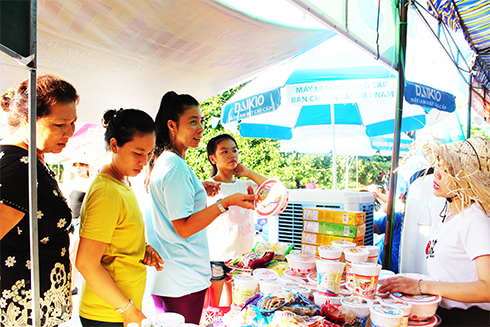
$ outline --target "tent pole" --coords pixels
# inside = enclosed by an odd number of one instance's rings
[[[335,128],[335,119],[334,104],[330,104],[331,117],[332,133],[333,146],[332,149],[332,161],[333,181],[333,189],[337,191],[337,177],[336,172],[337,174],[336,154],[336,149]]]
[[[470,73],[469,84],[468,106],[467,126],[466,137],[466,138],[470,138],[471,136],[471,117],[472,97],[472,90],[473,92],[472,84],[473,80],[472,73]]]
[[[30,228],[31,276],[32,320],[32,326],[41,326],[40,294],[39,263],[38,233],[37,200],[37,158],[36,135],[37,106],[36,99],[37,55],[37,0],[31,0],[31,11],[30,18],[31,22],[30,35],[30,49],[32,57],[32,61],[28,63],[29,71],[29,110],[28,112],[29,132],[28,162],[29,166],[29,208]]]
[[[387,205],[387,217],[385,235],[383,256],[382,260],[384,269],[391,269],[392,244],[393,240],[394,214],[397,173],[395,171],[398,166],[400,143],[400,138],[403,110],[403,106],[405,79],[404,73],[405,65],[406,48],[407,38],[407,26],[408,0],[400,0],[398,9],[399,15],[399,27],[398,64],[398,87],[397,108],[395,118],[393,148],[391,168],[391,174],[389,182],[389,195]]]

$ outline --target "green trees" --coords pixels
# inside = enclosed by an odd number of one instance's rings
[[[237,134],[232,135],[237,141],[240,151],[240,159],[243,164],[269,178],[277,178],[283,182],[287,188],[296,188],[304,186],[308,183],[315,183],[321,188],[333,188],[332,154],[324,154],[281,153],[279,141],[267,139],[244,138]],[[204,180],[209,178],[211,167],[207,159],[206,150],[207,142],[213,137],[222,133],[228,133],[221,124],[212,129],[212,117],[221,117],[221,107],[240,87],[236,87],[201,103],[201,108],[205,117],[205,130],[200,148],[188,150],[186,157],[188,163],[200,179]],[[337,156],[337,178],[339,188],[344,188],[346,162],[350,161],[349,176],[349,187],[354,188],[373,183],[380,183],[383,174],[388,173],[391,166],[389,157],[376,156],[369,157],[359,157],[357,166],[356,160],[351,157]],[[358,182],[356,184],[356,172]]]

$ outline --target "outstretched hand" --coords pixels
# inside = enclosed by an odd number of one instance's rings
[[[204,181],[202,183],[207,192],[207,196],[213,197],[219,193],[220,189],[220,182]]]
[[[253,193],[253,189],[249,186],[251,190],[247,189],[248,194],[240,193],[236,193],[227,197],[224,199],[226,202],[228,206],[233,205],[248,209],[254,210],[255,209],[254,202],[257,198],[257,197],[258,196]]]
[[[405,294],[418,295],[420,294],[418,284],[418,280],[404,277],[400,276],[396,276],[388,279],[381,285],[378,291],[381,293],[387,293],[387,292],[391,293],[400,292]]]
[[[145,254],[144,258],[141,262],[146,265],[155,267],[157,271],[160,271],[164,269],[163,265],[164,263],[163,259],[161,258],[159,254],[151,245],[147,244],[146,243],[145,250]]]

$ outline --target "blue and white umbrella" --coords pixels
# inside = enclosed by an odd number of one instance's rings
[[[357,134],[352,134],[348,137],[376,137],[393,134],[397,99],[397,78],[392,72],[349,42],[337,35],[320,45],[302,54],[285,64],[275,67],[256,78],[234,95],[222,109],[221,120],[227,129],[239,131],[242,136],[290,140],[302,129],[310,130],[316,127],[331,126],[333,169],[336,170],[336,142],[339,126],[361,126]],[[421,84],[406,82],[401,132],[417,130],[440,121],[450,112],[455,111],[455,99],[453,95]],[[336,174],[334,174],[334,185],[336,185]],[[354,141],[350,145],[358,143]]]
[[[358,125],[364,127],[365,134],[370,137],[393,134],[397,94],[397,78],[393,73],[356,47],[338,36],[331,39],[299,56],[287,63],[276,67],[261,75],[244,87],[223,107],[221,119],[226,128],[238,130],[243,137],[261,137],[284,140],[293,139],[293,130],[303,127],[322,125]],[[442,120],[448,113],[455,110],[455,101],[452,95],[421,84],[407,82],[401,132],[412,131]]]

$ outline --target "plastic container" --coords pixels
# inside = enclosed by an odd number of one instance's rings
[[[273,179],[269,179],[262,183],[259,187],[257,191],[258,198],[254,203],[256,212],[261,216],[276,216],[283,212],[286,207],[288,203],[288,198],[289,194],[285,186],[279,180]]]
[[[300,285],[305,283],[303,279],[298,277],[283,275],[279,275],[277,279],[280,283],[281,282],[286,285],[291,285],[295,286],[296,285]]]
[[[372,299],[375,297],[377,289],[378,277],[381,269],[381,265],[374,263],[364,263],[352,263],[353,279],[353,283],[354,295]]]
[[[295,272],[289,268],[283,272],[285,276],[291,277],[300,278],[305,281],[307,281],[307,274],[303,274]]]
[[[317,292],[314,292],[313,295],[314,299],[314,303],[320,307],[321,308],[323,304],[327,301],[328,301],[332,304],[341,304],[341,300],[343,297],[342,295],[334,296],[329,296],[321,294]]]
[[[167,312],[163,313],[157,314],[154,320],[155,324],[159,325],[157,326],[168,327],[184,324],[185,322],[185,318],[183,315],[176,313],[170,312]]]
[[[263,268],[258,268],[253,271],[253,276],[260,281],[265,280],[273,280],[277,279],[278,275],[278,274],[275,270]]]
[[[343,251],[341,247],[330,245],[323,245],[318,247],[318,252],[321,259],[325,260],[340,261]]]
[[[288,292],[299,293],[301,294],[307,298],[309,298],[311,293],[311,289],[308,287],[304,285],[293,286],[287,285],[288,286],[283,286],[282,289],[283,290]]]
[[[402,310],[404,316],[400,323],[400,327],[406,327],[408,324],[408,322],[412,306],[412,304],[407,302],[396,299],[390,298],[386,299],[381,299],[380,303],[386,305],[394,306]]]
[[[387,305],[381,304],[375,304],[370,308],[371,326],[376,327],[399,327],[404,316],[404,314],[402,310],[394,306]]]
[[[321,294],[331,296],[336,296],[339,294],[341,279],[345,264],[341,262],[318,259],[316,260],[318,283],[318,292]]]
[[[274,280],[263,280],[259,281],[260,292],[264,294],[270,294],[282,289],[285,284],[280,281],[276,279]]]
[[[368,251],[369,253],[368,259],[365,261],[373,263],[378,263],[378,259],[380,248],[379,246],[369,245],[371,246],[357,246],[360,248]]]
[[[311,255],[299,254],[293,253],[289,253],[286,257],[288,264],[291,270],[295,273],[301,274],[306,276],[308,274],[316,271],[315,257]]]
[[[317,284],[318,282],[318,274],[317,272],[313,272],[313,273],[308,274],[307,278],[309,283],[312,283]]]
[[[365,263],[369,255],[369,251],[362,249],[358,247],[354,247],[352,248],[348,248],[344,250],[345,259],[346,265],[345,269],[346,273],[346,280],[348,287],[352,289],[354,288],[353,283],[353,278],[352,263]]]
[[[365,318],[369,316],[370,312],[369,307],[370,307],[370,303],[367,299],[359,297],[353,296],[349,296],[347,297],[343,297],[341,300],[341,305],[346,308],[353,313],[358,317]]]
[[[410,303],[412,306],[409,319],[414,320],[426,320],[434,316],[437,310],[438,306],[442,299],[442,297],[438,295],[407,295],[400,293],[393,293],[395,294],[390,294],[390,298],[392,298]]]
[[[258,282],[253,276],[245,275],[235,275],[233,278],[233,291],[232,293],[233,303],[240,305],[244,303],[251,297],[259,291]]]
[[[426,320],[417,321],[419,320],[408,320],[408,326],[411,327],[434,327],[440,325],[442,321],[440,317],[436,315]]]
[[[355,243],[343,240],[339,240],[341,241],[333,241],[332,240],[331,245],[336,246],[342,248],[343,252],[340,260],[341,262],[345,262],[345,257],[344,253],[347,248],[351,248],[356,247],[356,245]]]

